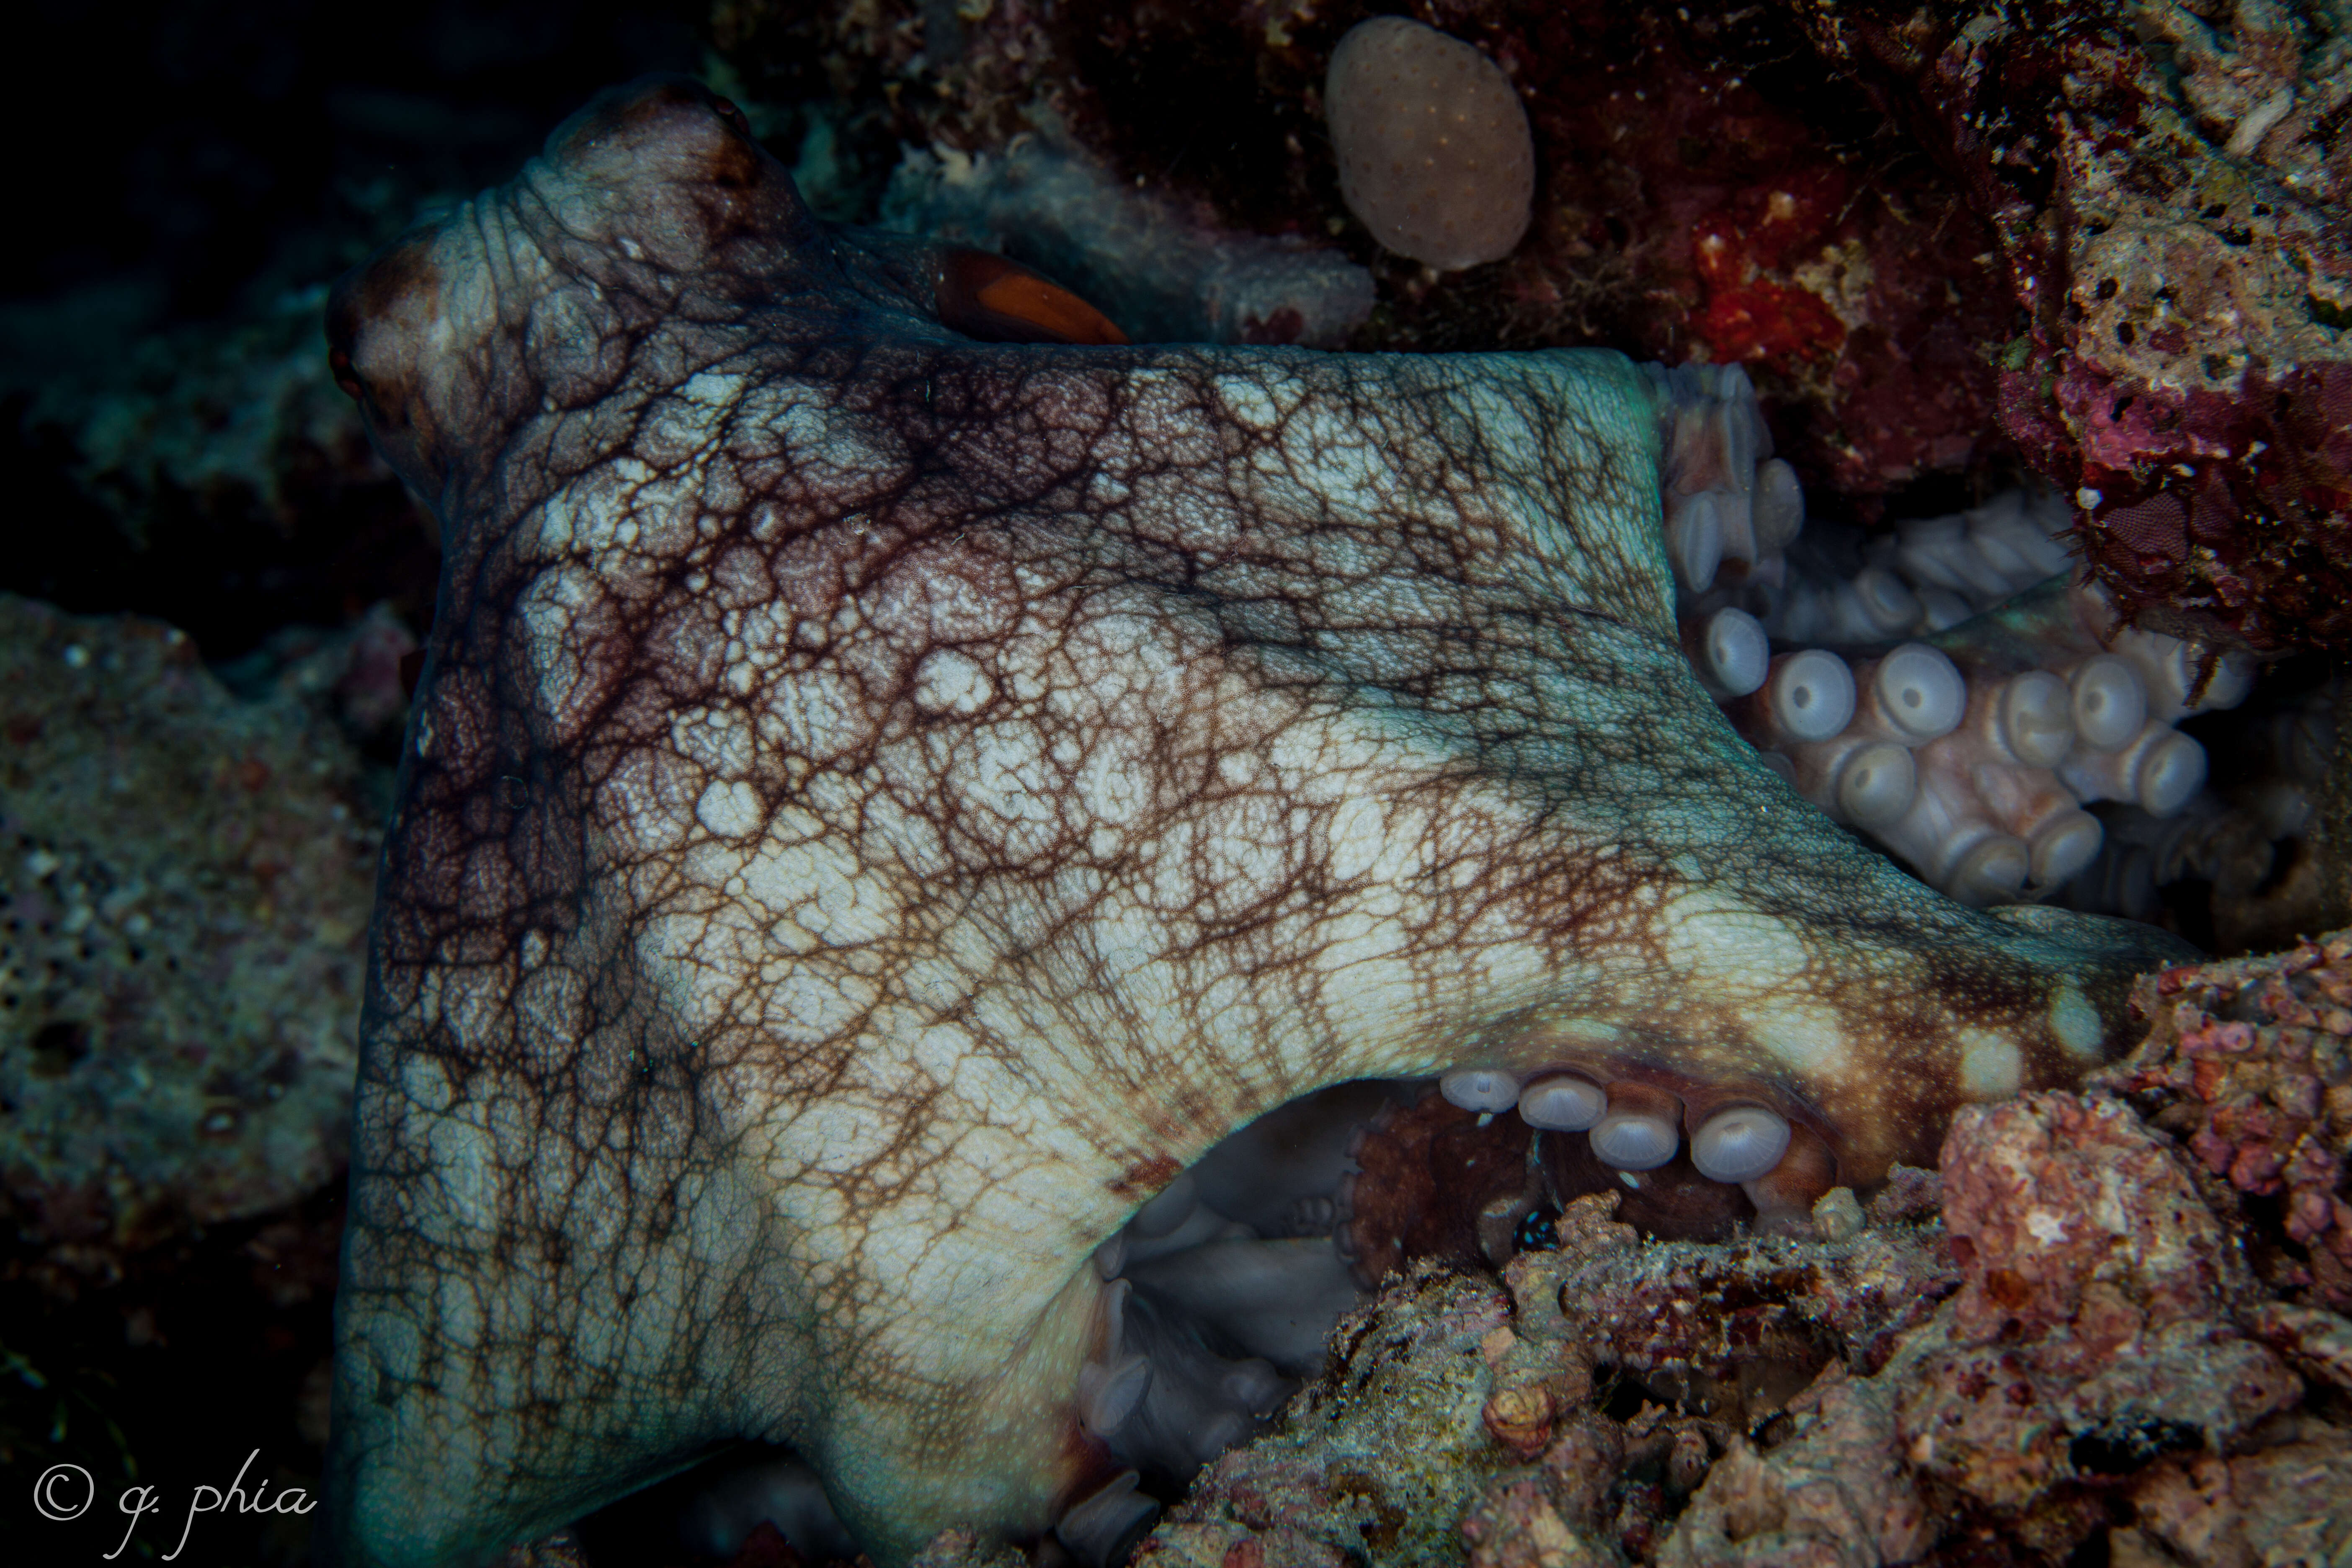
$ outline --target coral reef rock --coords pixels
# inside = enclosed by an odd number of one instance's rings
[[[1813,1237],[1643,1242],[1607,1191],[1575,1199],[1556,1217],[1556,1246],[1517,1252],[1498,1278],[1459,1261],[1415,1263],[1333,1335],[1331,1367],[1294,1399],[1270,1433],[1215,1462],[1135,1557],[1163,1568],[1363,1562],[1532,1566],[2075,1562],[2221,1565],[2343,1563],[2352,1549],[2352,1322],[2344,1318],[2342,1148],[2352,1116],[2352,979],[2348,932],[2267,958],[2171,968],[2142,983],[2148,1042],[2081,1093],[2042,1093],[1961,1112],[1943,1146],[1940,1173],[1898,1168],[1864,1207],[1842,1188],[1816,1206]]]
[[[1990,13],[1896,3],[1806,4],[1797,5],[1822,53],[1870,85],[1959,179],[1996,237],[2030,326],[2003,353],[2001,422],[2039,468],[2069,486],[2089,514],[2089,558],[2128,608],[2224,628],[2257,649],[2352,640],[2352,255],[2343,215],[2352,153],[2343,110],[2352,99],[2352,20],[2339,5],[2261,0],[2192,5],[2158,0],[2086,5],[2038,0]]]
[[[348,399],[337,391],[321,352],[324,289],[312,288],[225,319],[154,335],[119,357],[99,354],[26,388],[1,377],[0,476],[55,517],[14,537],[0,584],[71,608],[125,610],[157,616],[185,631],[211,659],[236,656],[289,623],[339,623],[385,596],[414,620],[429,616],[436,554],[421,510],[371,448]]]
[[[2352,1309],[2352,1192],[2346,1163],[2352,1153],[2352,932],[2341,932],[2282,953],[2168,970],[2143,981],[2136,1003],[2155,1020],[2146,1043],[2106,1078],[2138,1104],[2152,1124],[2176,1134],[2206,1172],[2243,1196],[2252,1223],[2252,1260],[2268,1282],[2293,1300],[2339,1310]]]
[[[9,1218],[65,1277],[108,1278],[125,1253],[185,1229],[280,1208],[331,1181],[343,1163],[377,831],[357,753],[338,730],[298,700],[240,702],[204,668],[184,633],[140,618],[71,618],[32,600],[0,599],[0,1175]]]

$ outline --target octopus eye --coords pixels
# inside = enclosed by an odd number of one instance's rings
[[[966,336],[986,342],[1122,345],[1129,340],[1113,322],[1076,294],[1004,258],[976,249],[954,248],[941,253],[934,276],[939,316],[943,324]]]
[[[331,350],[329,361],[331,374],[337,388],[356,402],[363,396],[364,388],[355,371],[348,353],[341,349]]]
[[[748,137],[751,133],[747,116],[731,100],[724,97],[714,97],[711,101],[711,107],[720,119],[739,133]]]

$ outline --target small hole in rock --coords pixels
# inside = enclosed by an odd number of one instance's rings
[[[46,1025],[35,1034],[32,1042],[35,1076],[51,1079],[61,1078],[89,1053],[89,1033],[86,1026],[80,1022],[60,1020]]]
[[[2118,1422],[2085,1432],[2074,1439],[2068,1449],[2069,1463],[2079,1472],[2103,1477],[2132,1474],[2165,1454],[2203,1446],[2203,1435],[2197,1426],[2179,1421],[2152,1420],[2142,1422]]]

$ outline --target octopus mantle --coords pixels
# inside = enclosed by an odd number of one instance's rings
[[[960,287],[950,254],[816,223],[729,104],[668,79],[607,93],[553,134],[541,160],[348,278],[332,310],[337,366],[383,449],[443,520],[445,574],[375,913],[335,1394],[331,1540],[348,1563],[475,1562],[741,1438],[791,1444],[878,1562],[896,1564],[949,1523],[1034,1537],[1114,1468],[1072,1412],[1076,1374],[1105,1329],[1093,1248],[1220,1136],[1273,1107],[1346,1079],[1572,1066],[1602,1080],[1672,1082],[1691,1110],[1755,1102],[1817,1135],[1847,1181],[1928,1158],[1957,1105],[2071,1079],[2121,1044],[2129,977],[2175,952],[2147,930],[2041,910],[1966,910],[1902,875],[1798,800],[1726,724],[1679,654],[1660,531],[1655,394],[1611,353],[1411,357],[974,340],[1027,333]]]

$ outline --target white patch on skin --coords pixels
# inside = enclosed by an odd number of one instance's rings
[[[632,857],[639,866],[649,865],[655,857],[682,852],[690,840],[701,836],[693,833],[689,805],[708,780],[692,773],[667,755],[639,752],[624,758],[597,789],[598,809],[613,835],[616,852]]]
[[[715,409],[673,398],[662,398],[651,403],[638,427],[633,449],[667,475],[674,474],[688,487],[699,489],[702,468],[714,449],[719,416]],[[670,484],[657,481],[648,491],[661,493],[664,500],[684,499]]]
[[[805,973],[786,964],[765,965],[761,972],[768,983],[757,1023],[761,1032],[780,1044],[816,1047],[839,1038],[843,1033],[872,1016],[884,998],[877,983],[859,975],[838,972],[824,983],[804,983],[785,986],[775,983],[782,975],[803,981]]]
[[[592,569],[568,564],[541,573],[529,587],[520,608],[542,707],[560,731],[566,731],[587,711],[588,673],[575,634],[605,596],[605,589]]]
[[[675,395],[687,402],[698,405],[707,409],[722,413],[735,405],[746,383],[744,375],[712,370],[706,370],[694,375],[677,390]]]
[[[1540,1026],[1545,1034],[1558,1036],[1569,1041],[1601,1046],[1617,1044],[1622,1037],[1622,1030],[1614,1024],[1603,1020],[1578,1017],[1544,1017]]]
[[[1275,430],[1283,414],[1274,399],[1257,380],[1243,376],[1218,377],[1216,385],[1231,418],[1244,426],[1262,432]]]
[[[688,708],[674,712],[671,722],[672,744],[678,753],[711,773],[739,775],[749,772],[756,752],[751,721],[740,710],[713,708]]]
[[[960,1029],[936,1026],[920,1030],[909,1043],[908,1056],[911,1062],[940,1083],[952,1086],[975,1058],[971,1040]],[[932,994],[920,999],[944,1011],[944,1005],[958,999],[944,987],[909,986],[908,990],[928,989]]]
[[[978,711],[994,696],[995,683],[979,661],[956,649],[942,649],[932,652],[923,659],[916,671],[913,696],[916,706],[928,713],[966,715]]]
[[[1974,1100],[1994,1100],[2014,1094],[2021,1085],[2023,1067],[2022,1054],[2014,1042],[1986,1030],[1963,1029],[1958,1036],[1961,1046],[1959,1078],[1962,1091]]]
[[[2076,985],[2070,981],[2060,984],[2050,1004],[2051,1028],[2070,1058],[2088,1064],[2098,1059],[2104,1034],[2099,1014]]]
[[[1005,1310],[1032,1316],[1068,1275],[1055,1265],[1066,1257],[1074,1226],[1113,1224],[1110,1198],[1085,1173],[1093,1151],[1089,1139],[1040,1110],[1083,1100],[1085,1064],[1055,1049],[1029,1019],[1005,1018],[1041,1048],[1016,1066],[981,1048],[974,1036],[955,1025],[928,1025],[887,1004],[867,1021],[877,1036],[908,1043],[903,1062],[870,1062],[878,1071],[840,1082],[823,1097],[778,1106],[760,1122],[771,1143],[776,1190],[793,1213],[813,1277],[822,1279],[855,1257],[859,1269],[871,1263],[908,1284],[914,1301],[906,1321],[947,1342],[960,1326]],[[920,1177],[862,1212],[848,1205],[845,1184],[807,1180],[811,1173],[887,1173],[903,1169],[910,1159],[920,1163]],[[933,1113],[958,1131],[950,1144],[914,1152],[902,1148],[904,1096],[944,1090]],[[982,1247],[940,1247],[934,1217],[943,1206],[988,1243]]]
[[[1835,1011],[1826,1005],[1768,997],[1744,1010],[1753,1038],[1766,1052],[1798,1073],[1822,1080],[1843,1076],[1849,1066],[1848,1042]]]
[[[856,864],[808,814],[786,806],[767,826],[766,836],[724,848],[714,845],[677,863],[696,884],[721,895],[717,900],[648,921],[640,947],[651,960],[687,977],[684,1014],[697,1031],[747,1023],[778,1044],[814,1044],[836,1038],[869,1016],[882,993],[874,980],[859,973],[861,946],[890,928],[888,911],[875,907],[876,890],[855,885]],[[740,1016],[745,990],[760,1003],[756,1019]]]
[[[1721,999],[1738,1012],[1759,1047],[1790,1071],[1817,1079],[1836,1079],[1852,1069],[1852,1046],[1837,1011],[1827,1005],[1779,988],[1811,966],[1811,954],[1794,932],[1768,918],[1727,908],[1703,889],[1682,893],[1663,913],[1655,928],[1668,948],[1668,972],[1685,976],[1684,990]]]
[[[2050,1209],[2035,1208],[2029,1211],[2024,1218],[2025,1227],[2035,1239],[2044,1245],[2054,1245],[2063,1240],[2066,1234],[2066,1222],[2063,1215]]]
[[[617,457],[550,499],[536,516],[536,538],[526,529],[517,542],[536,559],[551,560],[569,555],[598,553],[635,541],[635,527],[627,499],[656,476],[654,469],[634,456]]]
[[[696,807],[696,818],[706,829],[723,838],[745,837],[761,827],[762,815],[758,793],[748,782],[738,780],[714,782],[703,791]]]
[[[1343,882],[1367,878],[1386,857],[1390,848],[1387,813],[1380,801],[1363,795],[1343,797],[1334,808],[1329,829],[1329,867],[1334,879]]]
[[[584,510],[591,517],[587,526],[594,526],[593,506],[574,505],[579,499],[573,489],[565,489],[548,499],[536,516],[537,542],[541,552],[551,557],[572,549],[581,534],[581,515]],[[530,520],[527,520],[523,528],[517,530],[519,548],[530,541]]]
[[[457,1098],[446,1069],[436,1058],[424,1056],[412,1056],[403,1060],[395,1069],[401,1093],[405,1100],[428,1115],[436,1117],[447,1111]]]
[[[1244,417],[1238,422],[1259,431],[1276,431],[1275,439],[1253,449],[1244,459],[1262,503],[1271,508],[1358,521],[1373,518],[1394,502],[1394,477],[1386,454],[1375,448],[1352,421],[1328,416],[1292,382],[1278,381],[1269,387],[1252,380],[1238,383],[1256,407],[1272,411],[1263,426]],[[1230,532],[1232,520],[1206,514],[1198,521],[1202,529]],[[1344,573],[1350,559],[1344,545],[1336,541],[1329,565]],[[1229,381],[1223,389],[1232,397],[1236,384]],[[1195,505],[1189,497],[1178,504]]]

